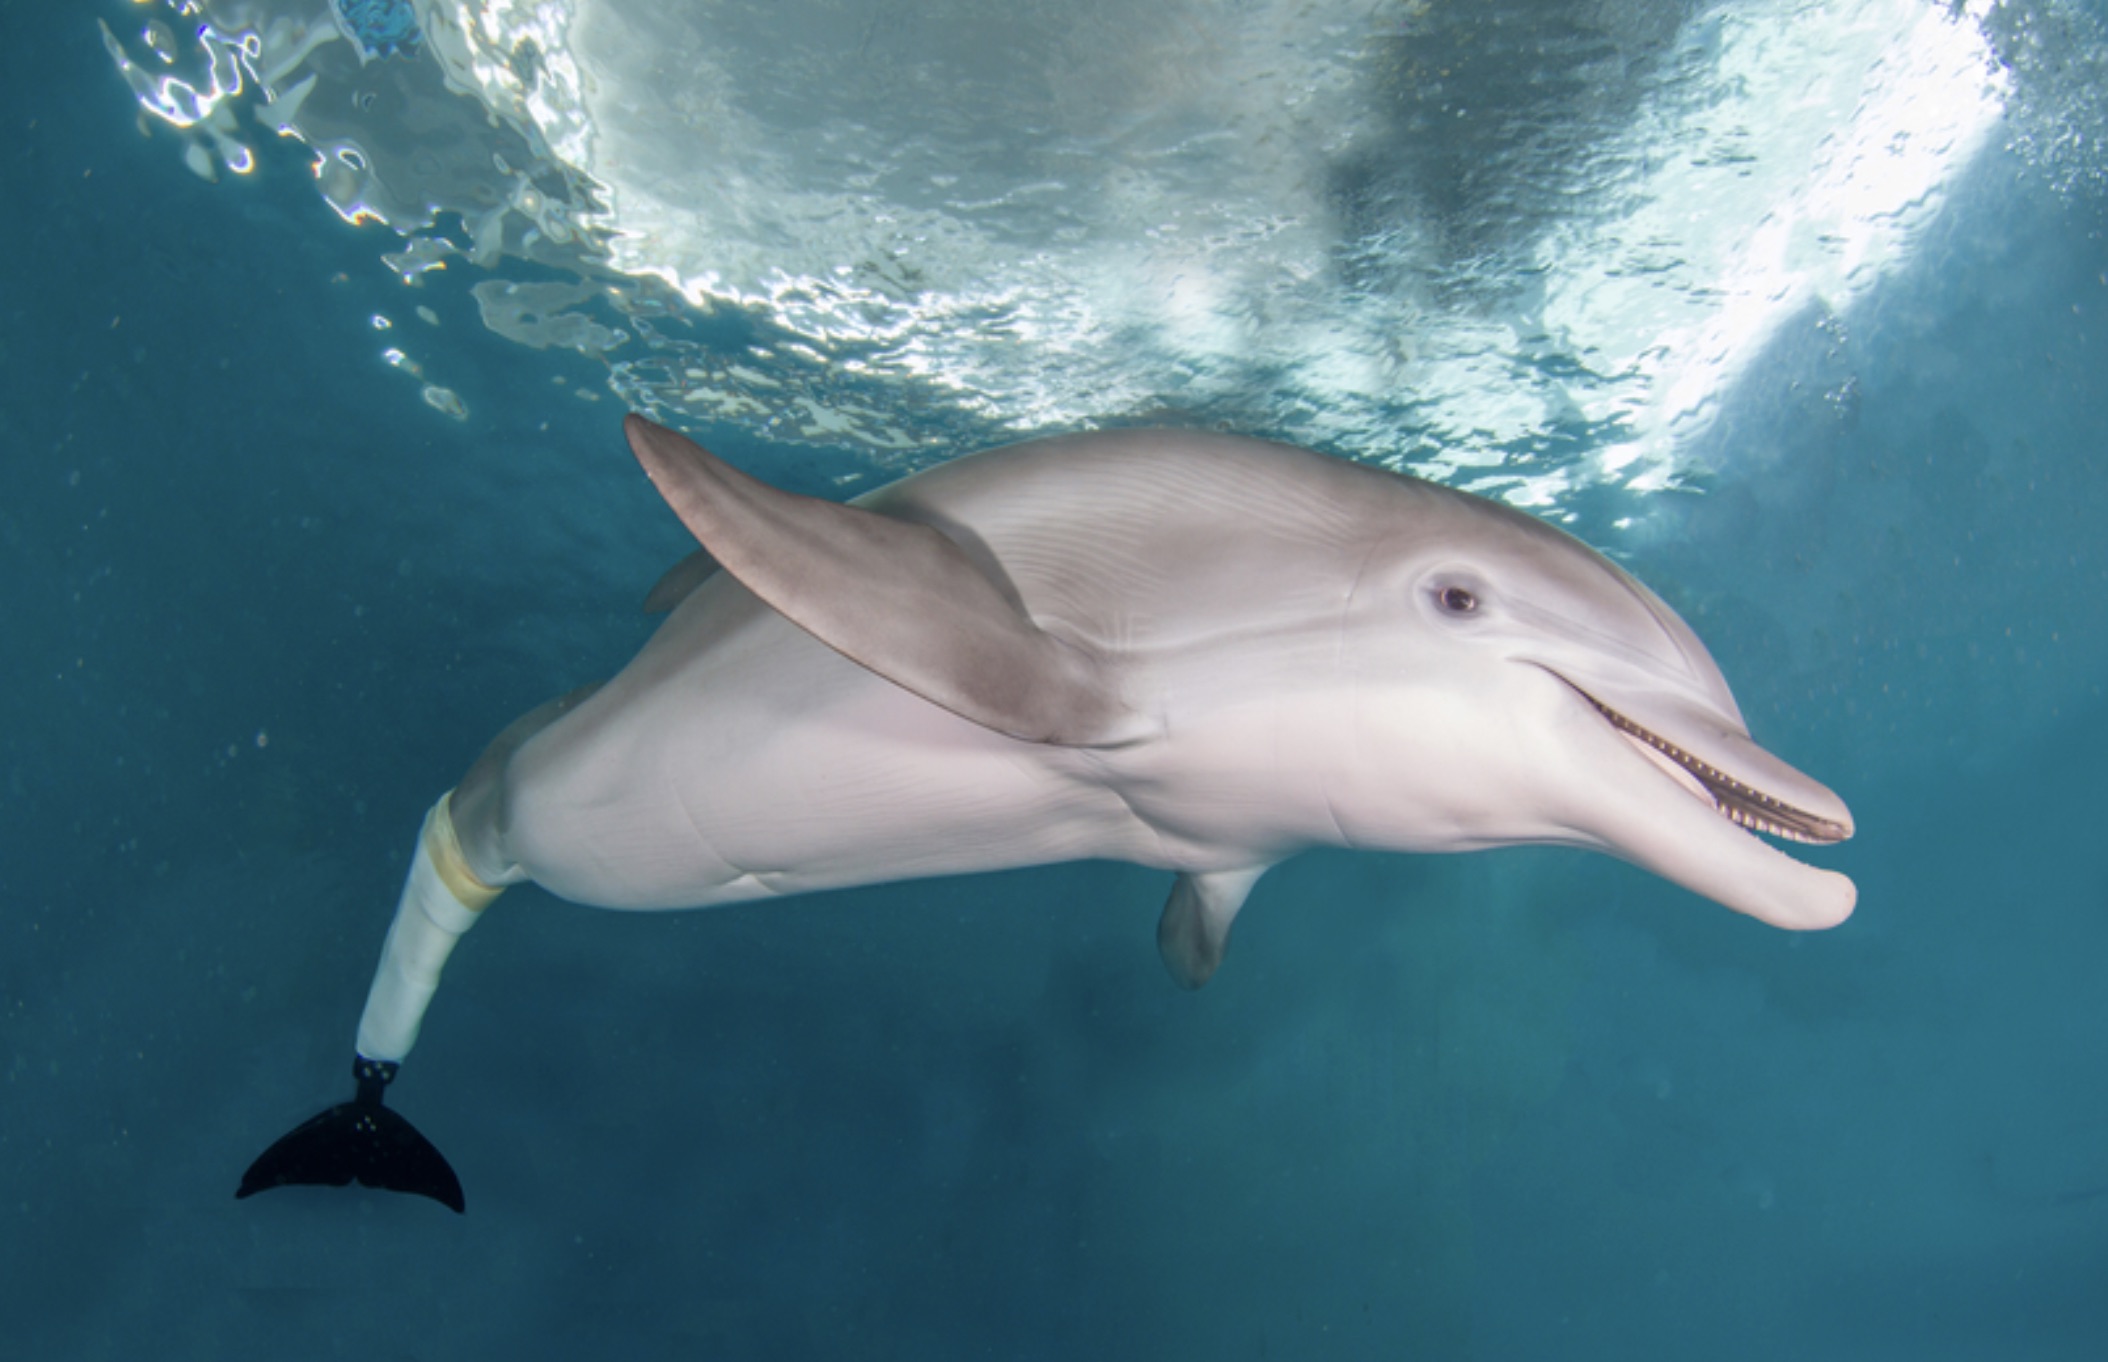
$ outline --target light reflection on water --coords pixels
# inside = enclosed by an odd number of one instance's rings
[[[170,0],[107,43],[150,120],[177,131],[198,174],[248,173],[259,135],[278,131],[309,147],[319,192],[345,219],[391,229],[384,261],[414,288],[432,269],[472,269],[482,323],[514,341],[593,357],[619,400],[678,423],[732,422],[771,441],[846,447],[878,467],[914,467],[962,447],[1078,424],[1165,420],[1236,427],[1408,468],[1560,516],[1580,490],[1677,486],[1679,447],[1784,323],[1844,311],[1897,263],[2002,112],[2010,84],[1973,16],[1906,0],[1701,7],[1676,0],[1610,8],[1590,22],[1541,0],[1466,7],[1257,0],[1231,15],[1206,5],[993,9],[969,1],[846,7],[834,0],[696,7],[663,0]]]

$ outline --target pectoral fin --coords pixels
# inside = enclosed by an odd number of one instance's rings
[[[1121,701],[1103,658],[1041,629],[956,543],[934,528],[863,509],[782,491],[743,474],[671,430],[633,414],[625,418],[625,432],[639,461],[677,515],[725,570],[777,611],[838,652],[892,682],[975,723],[1023,740],[1073,746],[1111,746],[1144,737],[1152,727]]]
[[[1197,989],[1207,982],[1223,960],[1231,927],[1250,891],[1267,867],[1252,869],[1179,875],[1162,914],[1156,935],[1161,955],[1174,980],[1184,989]]]

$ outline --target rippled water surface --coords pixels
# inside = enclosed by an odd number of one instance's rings
[[[570,347],[608,366],[608,385],[630,403],[902,464],[922,463],[958,440],[1167,415],[1266,431],[1452,477],[1543,508],[1588,485],[1663,487],[1689,473],[1680,444],[1783,326],[1835,319],[1899,265],[2000,119],[2014,84],[1981,20],[1915,3],[1427,6],[1311,3],[1092,5],[499,3],[476,5],[185,0],[193,14],[106,36],[149,116],[183,131],[185,157],[202,175],[248,174],[271,130],[297,138],[336,211],[396,229],[378,243],[411,285],[440,266],[473,267],[482,323],[528,347]]]

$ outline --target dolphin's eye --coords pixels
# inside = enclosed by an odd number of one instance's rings
[[[1437,596],[1440,606],[1446,613],[1460,616],[1474,614],[1478,608],[1478,599],[1469,589],[1455,584],[1439,589]]]

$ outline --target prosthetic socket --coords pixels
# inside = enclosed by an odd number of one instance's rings
[[[357,1053],[365,1059],[400,1062],[415,1044],[423,1017],[456,942],[501,891],[480,881],[466,864],[451,818],[449,791],[427,814],[396,914],[387,935],[357,1032]]]

